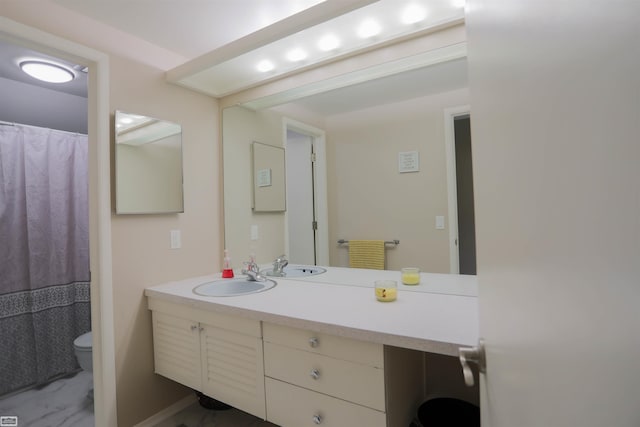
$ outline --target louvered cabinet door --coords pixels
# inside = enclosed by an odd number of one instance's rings
[[[199,391],[202,385],[200,345],[200,334],[197,322],[192,321],[158,312],[152,311],[153,325],[154,359],[156,373],[171,379]]]
[[[262,338],[242,334],[214,327],[210,325],[201,324],[202,330],[200,337],[201,341],[202,375],[202,390],[204,394],[211,396],[232,406],[261,418],[266,419],[263,357]]]

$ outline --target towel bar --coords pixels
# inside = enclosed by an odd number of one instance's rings
[[[385,245],[390,245],[397,246],[400,242],[398,239],[390,241],[384,241]],[[338,244],[342,245],[343,244],[348,244],[350,240],[340,239],[338,240]]]

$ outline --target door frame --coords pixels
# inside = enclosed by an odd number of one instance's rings
[[[459,274],[459,258],[458,233],[457,194],[456,165],[455,146],[455,135],[454,122],[457,117],[470,115],[470,105],[462,105],[444,109],[444,125],[446,160],[447,182],[448,210],[449,234],[449,248],[450,270],[450,274]]]
[[[88,67],[88,129],[89,151],[89,205],[91,293],[91,322],[93,338],[93,371],[95,427],[117,426],[115,350],[114,339],[111,238],[110,151],[109,71],[108,55],[98,51],[0,16],[0,39],[83,65]]]
[[[287,131],[290,130],[311,137],[315,159],[313,171],[314,193],[314,213],[318,226],[316,232],[316,259],[317,265],[329,266],[328,210],[327,201],[327,176],[326,153],[326,140],[325,131],[302,122],[287,117],[283,117],[283,147],[285,147],[285,155],[286,157]],[[288,211],[285,211],[285,252],[289,253]]]

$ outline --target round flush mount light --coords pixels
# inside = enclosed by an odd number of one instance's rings
[[[52,83],[65,83],[75,79],[75,74],[67,68],[60,65],[42,61],[29,60],[27,61],[20,62],[19,67],[28,75],[42,81]]]

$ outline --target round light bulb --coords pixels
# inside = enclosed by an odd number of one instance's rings
[[[332,34],[328,34],[321,38],[318,42],[317,46],[320,50],[325,52],[337,49],[341,45],[340,41],[338,37]]]
[[[372,19],[368,19],[363,22],[358,28],[357,33],[359,37],[364,38],[369,38],[375,36],[379,34],[381,30],[381,28],[377,21]]]
[[[426,12],[425,8],[417,4],[410,4],[403,9],[401,16],[401,20],[403,24],[409,25],[417,23],[423,21],[426,17]]]
[[[257,65],[257,70],[261,72],[267,72],[272,71],[275,67],[274,63],[268,60],[261,60]]]
[[[294,62],[298,62],[303,60],[307,58],[307,54],[303,49],[299,48],[295,48],[288,52],[286,56],[289,61]]]

